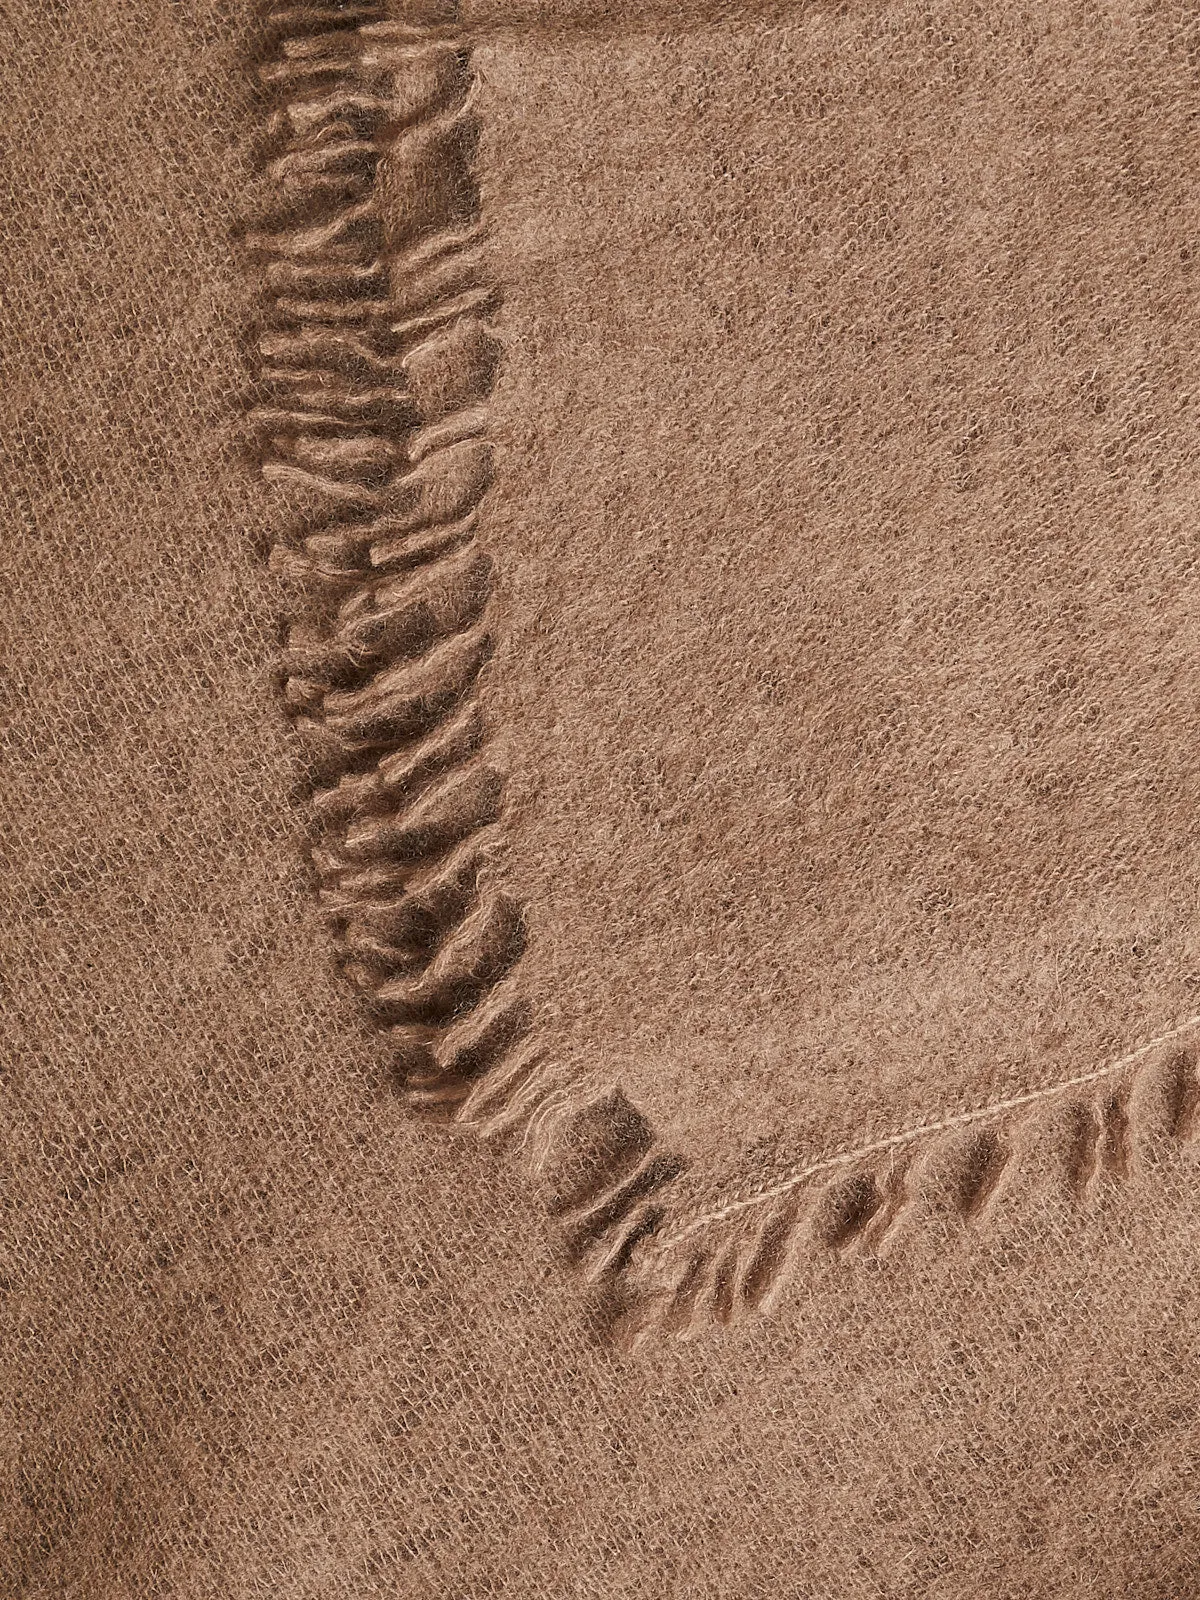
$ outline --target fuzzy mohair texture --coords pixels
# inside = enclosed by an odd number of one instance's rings
[[[1191,1596],[1200,1581],[1198,1074],[1195,309],[1200,23],[1182,5],[496,3],[87,0],[6,19],[1,743],[6,781],[0,954],[0,1594],[43,1599],[592,1596],[606,1600]]]

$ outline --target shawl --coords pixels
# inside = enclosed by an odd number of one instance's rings
[[[4,201],[3,908],[0,955],[0,1589],[15,1596],[791,1597],[1188,1595],[1200,1566],[1196,1424],[1200,990],[1197,722],[1195,27],[1185,8],[906,0],[724,5],[653,0],[92,1],[9,18]]]

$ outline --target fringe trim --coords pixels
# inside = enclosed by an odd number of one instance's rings
[[[301,598],[281,659],[284,702],[321,775],[313,799],[319,893],[344,972],[391,1043],[409,1104],[519,1149],[561,1225],[566,1255],[589,1279],[621,1271],[635,1243],[666,1217],[659,1198],[684,1165],[657,1150],[649,1126],[612,1085],[570,1079],[534,1045],[534,1009],[518,983],[527,930],[521,905],[496,882],[504,835],[503,776],[491,760],[479,682],[491,650],[492,562],[477,540],[478,509],[494,475],[486,409],[499,351],[488,324],[500,297],[483,275],[480,205],[472,168],[476,131],[469,50],[444,0],[405,0],[404,7],[317,0],[268,15],[272,57],[260,74],[274,100],[260,185],[264,216],[245,241],[262,264],[263,322],[258,339],[263,399],[249,414],[266,477],[285,498],[294,525],[269,560]]]
[[[260,75],[276,99],[261,185],[269,215],[246,241],[263,262],[264,322],[259,341],[265,399],[249,416],[262,448],[262,471],[295,509],[295,532],[272,550],[271,564],[303,597],[281,658],[285,703],[322,776],[313,801],[320,896],[345,973],[394,1044],[402,1078],[414,1105],[455,1107],[481,1086],[528,1029],[530,1009],[516,1000],[498,1014],[496,989],[519,962],[527,938],[522,910],[493,880],[502,844],[503,776],[490,761],[478,683],[491,651],[492,563],[476,540],[477,511],[494,473],[485,411],[498,351],[487,324],[497,296],[480,275],[478,194],[470,167],[474,137],[470,59],[445,5],[414,3],[410,22],[392,19],[387,5],[317,0],[267,17],[275,53]]]
[[[1200,1018],[1193,1018],[1101,1069],[803,1163],[755,1190],[731,1197],[711,1211],[672,1218],[629,1252],[622,1280],[610,1283],[609,1325],[618,1343],[633,1347],[655,1331],[685,1337],[770,1309],[805,1252],[883,1257],[909,1233],[940,1223],[943,1229],[974,1229],[993,1219],[1022,1180],[1047,1185],[1067,1204],[1099,1204],[1121,1183],[1200,1137]]]

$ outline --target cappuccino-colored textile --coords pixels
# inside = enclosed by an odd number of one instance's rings
[[[269,105],[253,74],[271,48],[250,8],[95,4],[10,19],[5,200],[3,1166],[0,1219],[0,1590],[23,1596],[1148,1596],[1188,1596],[1198,1572],[1196,1158],[1188,1129],[1187,1058],[1175,1048],[1097,1125],[1087,1095],[1022,1125],[996,1193],[930,1161],[885,1236],[798,1230],[768,1309],[615,1347],[600,1287],[580,1283],[516,1151],[416,1115],[397,1092],[395,1050],[334,969],[309,857],[313,768],[286,719],[276,664],[292,591],[266,571],[279,495],[259,480],[243,417],[256,376],[257,267],[234,242],[255,194]],[[464,15],[481,128],[478,171],[504,356],[488,405],[497,458],[478,536],[496,559],[495,648],[484,679],[489,744],[509,771],[505,881],[522,900],[529,943],[515,971],[566,1068],[616,1081],[690,1167],[679,1181],[698,1207],[809,1147],[1099,1066],[1176,1025],[1187,980],[1191,666],[1188,651],[1191,23],[1180,11],[940,13],[881,7],[673,16],[566,8]],[[876,811],[842,759],[857,719],[909,758],[937,749],[980,802],[960,835],[962,785],[926,782],[924,860],[980,833],[996,794],[1014,794],[1011,832],[897,916],[914,783]],[[928,986],[896,1012],[903,949],[937,960],[963,918],[1015,988],[961,963],[933,1011],[962,1031],[924,1051]],[[842,983],[888,1043],[833,1076],[797,998],[802,983]],[[824,861],[842,956],[811,948],[813,906],[771,862]],[[1084,956],[1102,903],[1113,942],[1061,974],[1062,1018],[1039,998],[1048,929]],[[1018,684],[1039,708],[1035,755],[997,743]],[[797,793],[822,795],[819,755],[841,774],[821,830],[800,832]],[[886,721],[875,619],[887,576],[894,706]],[[846,849],[874,884],[869,906],[832,867]],[[1038,533],[1057,556],[1041,581],[1016,557]],[[1058,871],[1076,887],[1046,920],[1036,896]],[[981,903],[987,859],[1005,861],[1011,892]],[[1051,649],[1031,618],[1044,596],[1062,630]],[[994,1071],[995,1037],[1020,1039],[1012,1076]],[[860,950],[871,915],[892,943]]]
[[[495,405],[503,467],[492,523],[512,612],[494,693],[512,737],[532,895],[553,920],[529,958],[564,1048],[615,1056],[633,1099],[689,1148],[726,1156],[772,1140],[793,1156],[1000,1099],[1101,1066],[1192,1019],[1196,1005],[1195,433],[1190,403],[1197,381],[1193,87],[1177,34],[1161,14],[946,6],[817,8],[663,35],[507,35],[482,45],[487,195],[510,352]]]

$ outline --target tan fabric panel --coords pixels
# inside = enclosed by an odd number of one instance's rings
[[[887,1244],[799,1235],[769,1310],[679,1341],[660,1329],[629,1354],[608,1342],[599,1289],[582,1284],[519,1159],[452,1125],[419,1119],[396,1091],[394,1052],[336,971],[308,857],[313,774],[284,715],[277,663],[291,591],[266,568],[280,497],[260,483],[245,432],[258,287],[233,237],[248,207],[268,105],[252,74],[268,49],[248,6],[164,5],[135,10],[97,1],[10,18],[6,35],[3,735],[6,780],[0,1018],[0,1590],[23,1596],[759,1596],[1187,1594],[1195,1568],[1195,1153],[1168,1135],[1167,1101],[1147,1099],[1123,1178],[1103,1163],[1073,1187],[1049,1122],[994,1207],[963,1219],[957,1167],[929,1183]],[[717,235],[685,303],[706,332],[687,407],[678,343],[653,357],[636,325],[660,309],[653,250],[623,267],[619,292],[560,242],[586,208],[563,198],[562,172],[624,144],[628,170],[597,159],[589,226],[607,208],[614,252],[659,175],[664,210],[684,193],[668,157],[701,163],[691,117],[664,112],[662,84],[701,86],[730,171],[769,121],[736,130],[733,79],[752,54],[803,75],[795,30],[695,23],[684,41],[646,15],[603,17],[586,46],[512,12],[473,18],[496,262],[542,239],[542,289],[509,272],[497,324],[507,349],[491,404],[499,476],[486,513],[504,627],[485,683],[489,726],[508,763],[513,825],[506,871],[526,903],[529,974],[554,978],[545,1015],[584,1066],[591,1046],[684,1145],[755,1134],[753,1100],[736,1126],[718,1110],[731,1086],[674,1034],[638,1035],[678,1023],[688,937],[701,952],[724,924],[701,919],[676,940],[669,910],[682,856],[644,838],[668,804],[652,768],[659,704],[647,689],[619,727],[609,704],[621,649],[666,667],[648,608],[609,606],[616,543],[626,552],[626,598],[680,582],[662,531],[580,484],[616,478],[605,418],[620,415],[626,445],[701,420],[734,505],[754,487],[718,418],[738,417],[746,447],[783,448],[755,422],[740,353],[757,348],[748,325],[721,332],[721,272],[743,266],[739,237]],[[721,547],[706,542],[686,571],[683,642],[717,639],[670,673],[670,705],[687,735],[722,649],[739,689],[750,658],[697,604]],[[635,825],[652,928],[625,947],[635,903],[599,881],[596,842]],[[1152,429],[1131,466],[1186,449],[1164,397],[1183,385],[1158,348],[1145,356]],[[1112,47],[1112,84],[1129,84],[1166,38],[1186,61],[1186,36],[1169,16],[1147,11],[1140,49]],[[1171,150],[1189,84],[1158,74],[1148,118]],[[686,509],[708,456],[663,447],[663,483]],[[1137,394],[1112,381],[1108,412],[1079,410],[1076,465]],[[767,940],[732,943],[730,990],[758,989]],[[569,592],[579,626],[549,628],[535,651],[537,606]],[[656,398],[639,412],[602,375],[634,364]],[[549,410],[540,379],[570,350],[574,393]],[[755,854],[750,826],[703,834],[704,850]],[[700,396],[705,371],[747,402],[732,408]],[[1155,486],[1138,478],[1147,503],[1123,525],[1151,536]],[[784,570],[760,523],[753,559]],[[725,747],[756,748],[730,710]],[[717,210],[692,216],[687,262]],[[619,887],[632,867],[605,841]],[[773,791],[745,786],[756,815]]]

